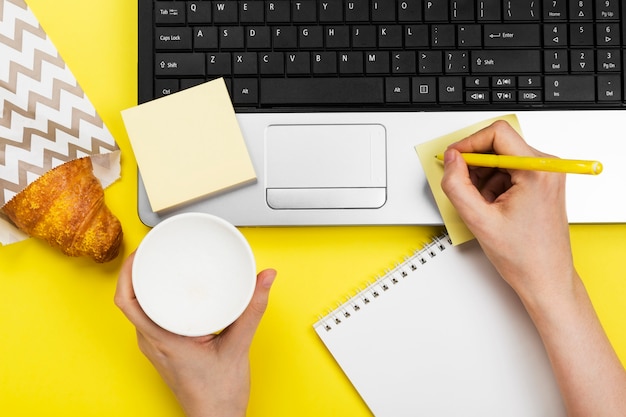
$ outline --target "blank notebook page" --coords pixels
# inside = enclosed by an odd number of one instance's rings
[[[565,410],[547,356],[538,334],[516,294],[497,274],[475,240],[455,247],[444,236],[416,254],[315,324],[315,330],[375,416],[399,417],[403,416],[550,417],[565,416]]]

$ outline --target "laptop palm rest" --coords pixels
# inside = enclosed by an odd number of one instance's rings
[[[386,130],[381,124],[332,124],[330,125],[270,125],[265,131],[266,181],[265,188],[267,205],[273,209],[338,209],[381,208],[386,203]]]

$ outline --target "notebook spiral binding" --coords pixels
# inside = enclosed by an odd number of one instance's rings
[[[445,232],[430,241],[403,262],[395,266],[392,270],[388,270],[382,277],[379,276],[374,282],[369,284],[363,290],[358,290],[356,294],[327,314],[319,319],[313,327],[317,329],[320,325],[328,332],[339,326],[380,297],[397,286],[401,286],[403,280],[414,278],[413,275],[419,274],[420,265],[428,263],[440,253],[444,251],[452,245],[449,235]]]

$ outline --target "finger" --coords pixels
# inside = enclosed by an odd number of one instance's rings
[[[486,210],[487,203],[470,178],[469,171],[467,165],[456,149],[449,149],[445,152],[444,159],[444,173],[441,184],[441,187],[460,216],[470,228],[478,220],[480,213]]]
[[[460,152],[490,153],[494,152],[498,154],[529,156],[538,156],[542,154],[527,144],[524,140],[507,121],[499,120],[478,131],[464,139],[450,146]]]
[[[250,303],[246,309],[242,314],[222,335],[225,339],[232,341],[242,348],[248,349],[258,326],[266,309],[269,299],[270,290],[276,276],[276,271],[272,269],[267,269],[262,271],[257,275],[256,288]]]
[[[129,320],[137,329],[140,332],[148,336],[156,337],[165,331],[154,323],[145,313],[141,307],[135,295],[132,283],[132,267],[135,255],[134,251],[125,261],[122,267],[118,278],[114,300],[115,303]]]
[[[492,175],[485,179],[478,188],[480,193],[487,202],[492,203],[502,194],[508,190],[511,186],[511,176],[507,173],[499,170],[495,170]]]

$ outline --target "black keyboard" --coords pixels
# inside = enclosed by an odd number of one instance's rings
[[[391,110],[573,109],[625,108],[626,101],[626,4],[619,0],[413,0],[171,1],[139,0],[138,86],[140,103],[170,94],[215,78],[224,77],[237,111],[305,110],[312,109],[328,111],[350,109]]]

